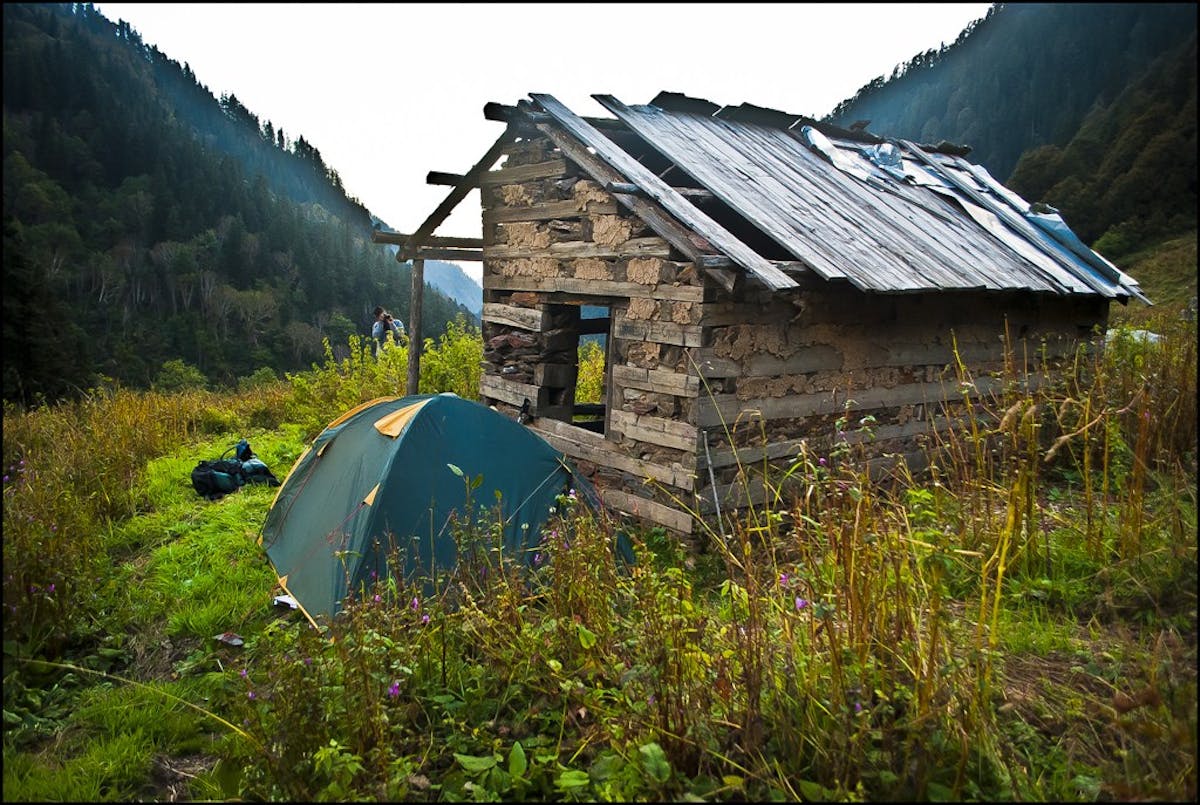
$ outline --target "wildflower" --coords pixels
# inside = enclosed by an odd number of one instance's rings
[[[307,666],[311,666],[313,660],[309,657],[305,657],[303,663]]]
[[[248,674],[247,670],[243,668],[240,672],[240,677],[245,678],[249,675]]]
[[[818,460],[818,464],[823,467],[827,465],[827,461],[825,457],[820,457]]]
[[[805,599],[801,597],[795,597],[795,607],[797,611],[800,611],[807,607],[809,602]]]
[[[417,611],[420,605],[418,597],[413,597],[410,603],[410,606],[413,611]]]
[[[856,714],[861,713],[862,709],[862,704],[859,702],[855,702],[854,707],[855,712]]]
[[[248,699],[253,700],[256,698],[256,694],[253,690],[249,690],[247,694]]]
[[[377,572],[376,570],[372,570],[370,574],[370,575],[372,579],[376,579],[377,577]]]
[[[47,589],[47,593],[52,594],[55,592],[56,586],[53,582],[48,587]]]
[[[533,558],[533,564],[536,566],[540,565],[543,559],[541,552],[536,552]]]
[[[374,602],[376,603],[380,603],[381,601],[381,597],[379,594],[375,594],[374,598]]]
[[[788,573],[781,573],[779,578],[779,582],[780,586],[787,586],[789,579]]]
[[[577,498],[575,489],[571,488],[568,493],[568,497],[572,500],[576,500]]]
[[[3,477],[3,482],[6,483],[10,480],[10,476],[6,474]]]
[[[647,698],[647,703],[648,705],[652,705],[656,702],[656,698],[654,694],[650,694]]]
[[[399,685],[398,681],[394,681],[388,690],[388,696],[394,698],[399,695]]]
[[[430,619],[430,617],[428,613],[422,615],[421,621],[423,625],[429,623]]]

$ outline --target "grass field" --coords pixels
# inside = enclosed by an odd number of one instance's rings
[[[1136,320],[1164,336],[1158,343],[1111,338],[1100,360],[1060,373],[1034,393],[1015,385],[989,405],[994,413],[945,436],[932,475],[871,484],[851,452],[825,458],[800,452],[782,472],[803,480],[804,495],[745,513],[693,554],[656,529],[630,530],[637,562],[626,566],[613,556],[618,524],[564,496],[537,571],[498,561],[464,563],[436,597],[391,583],[366,592],[329,633],[313,631],[298,613],[271,606],[277,578],[256,540],[275,489],[252,485],[214,502],[197,497],[188,476],[197,459],[217,457],[243,436],[280,479],[323,425],[354,404],[403,388],[408,354],[398,346],[376,360],[354,339],[349,357],[288,378],[227,392],[96,389],[82,403],[4,412],[4,797],[5,801],[230,800],[645,800],[1042,801],[1187,800],[1196,796],[1196,324],[1165,309]],[[426,348],[421,390],[477,394],[479,334],[458,326]],[[492,530],[484,512],[458,535],[464,546],[489,548]],[[588,352],[579,376],[597,384],[596,351]],[[240,647],[213,639],[226,631],[243,637]]]

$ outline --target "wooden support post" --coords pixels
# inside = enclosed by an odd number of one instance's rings
[[[424,259],[416,258],[412,263],[410,302],[409,347],[406,395],[418,394],[420,360],[422,344],[422,307],[424,280]]]

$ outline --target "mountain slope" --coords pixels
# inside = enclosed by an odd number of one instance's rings
[[[425,264],[425,279],[427,283],[472,312],[477,319],[482,313],[482,287],[457,264],[428,259]]]
[[[351,333],[368,333],[372,308],[380,303],[407,319],[411,271],[370,240],[370,214],[356,200],[346,198],[337,174],[303,136],[291,137],[255,116],[231,95],[216,100],[189,70],[146,43],[127,24],[110,22],[89,4],[6,4],[3,9],[4,246],[4,399],[27,402],[73,396],[105,376],[136,388],[151,385],[165,361],[180,359],[199,368],[212,381],[228,384],[265,366],[277,372],[306,368],[322,355],[324,338],[341,354]],[[472,313],[431,288],[424,302],[425,333],[435,337],[455,317]]]
[[[1038,3],[1034,4],[996,4],[984,18],[967,27],[952,45],[920,54],[894,70],[890,78],[879,76],[837,107],[827,120],[846,127],[857,120],[870,119],[870,130],[881,135],[927,141],[947,140],[972,146],[971,160],[987,167],[1000,180],[1007,177],[1024,151],[1045,144],[1065,145],[1097,103],[1108,106],[1130,83],[1137,80],[1161,54],[1180,46],[1196,31],[1197,7],[1193,4]]]

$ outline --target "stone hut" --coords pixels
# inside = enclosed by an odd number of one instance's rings
[[[611,96],[593,96],[613,117],[581,118],[550,95],[536,94],[514,106],[487,104],[484,116],[506,124],[505,133],[466,175],[430,173],[428,181],[454,187],[445,201],[414,235],[377,234],[376,241],[401,244],[397,259],[482,259],[483,267],[484,402],[527,423],[592,478],[608,507],[679,534],[692,533],[695,515],[728,514],[764,493],[755,473],[767,462],[793,461],[804,441],[823,451],[838,437],[836,420],[873,417],[870,454],[921,463],[923,440],[964,403],[948,366],[962,359],[977,376],[975,392],[985,394],[1008,344],[1016,354],[1065,355],[1106,322],[1110,300],[1144,299],[1137,282],[1080,242],[1052,208],[1029,204],[964,157],[969,148],[881,138],[860,127],[847,131],[803,117],[747,105],[730,107],[664,92],[644,106],[627,106]],[[578,347],[588,337],[602,341],[606,351],[603,400],[577,401]],[[432,235],[449,211],[475,186],[481,189],[483,240]]]

